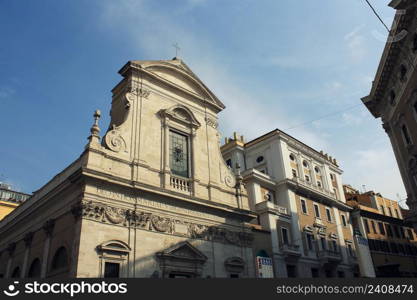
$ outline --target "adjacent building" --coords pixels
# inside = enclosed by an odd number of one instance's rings
[[[275,277],[350,277],[359,276],[360,272],[357,262],[353,232],[350,222],[351,207],[346,204],[341,178],[342,172],[336,160],[328,155],[315,150],[280,130],[276,129],[248,142],[241,136],[235,133],[233,138],[227,138],[221,150],[226,163],[237,173],[241,175],[249,196],[249,206],[257,215],[255,222],[270,233],[271,255]]]
[[[363,102],[375,118],[380,118],[383,126],[390,139],[401,174],[407,193],[407,204],[410,209],[408,218],[417,229],[417,87],[417,74],[416,70],[417,62],[417,4],[415,0],[394,0],[388,5],[397,10],[390,33],[381,58],[380,63],[371,88],[370,94],[362,99]]]
[[[372,260],[370,263],[373,267],[377,277],[417,277],[417,236],[410,222],[405,220],[403,215],[409,212],[400,208],[397,201],[390,200],[377,193],[370,191],[362,193],[346,185],[344,189],[347,202],[354,210],[352,213],[352,221],[354,229],[358,230],[367,241]]]
[[[27,199],[30,195],[20,192],[16,191],[12,189],[11,185],[4,183],[0,183],[0,220],[1,220]]]

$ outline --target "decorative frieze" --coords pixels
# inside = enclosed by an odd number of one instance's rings
[[[202,212],[196,211],[165,203],[158,201],[151,200],[145,199],[141,197],[134,193],[128,193],[116,191],[103,187],[96,187],[97,194],[98,194],[107,198],[110,199],[132,203],[142,206],[171,212],[175,212],[181,214],[202,218],[208,218],[215,221],[221,221],[222,219],[217,220],[217,218],[212,215]]]
[[[218,123],[215,119],[207,117],[205,119],[208,126],[213,127],[215,129],[219,128],[218,127]]]
[[[210,226],[188,222],[178,219],[147,212],[114,207],[103,203],[90,201],[83,201],[72,208],[72,211],[80,211],[82,218],[115,225],[130,227],[180,236],[195,239],[200,239],[242,246],[251,246],[253,239],[253,234],[248,232],[239,232],[233,231],[217,226]]]
[[[137,97],[142,97],[146,99],[147,99],[150,94],[150,90],[144,88],[136,82],[134,82],[132,81],[127,87],[127,93],[129,93],[129,100],[133,100]]]

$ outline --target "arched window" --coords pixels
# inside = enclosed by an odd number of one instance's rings
[[[159,112],[164,130],[164,141],[162,151],[164,154],[164,168],[165,172],[164,179],[166,185],[180,192],[190,193],[194,192],[192,179],[194,175],[193,168],[193,156],[195,145],[194,138],[198,129],[201,125],[190,109],[182,105],[176,105],[168,109],[162,110]]]
[[[62,269],[68,266],[68,258],[67,251],[65,247],[60,247],[55,253],[54,257],[53,258],[51,266],[51,270],[55,270]]]
[[[413,47],[412,45],[413,52],[416,52],[417,50],[417,32],[415,35],[414,33],[413,42]]]
[[[412,103],[412,108],[414,115],[414,116],[417,121],[417,100],[414,100],[413,105]]]
[[[400,80],[403,81],[406,79],[407,69],[405,65],[403,64],[401,64],[400,69]]]
[[[190,166],[189,143],[189,137],[176,131],[170,130],[170,168],[172,173],[179,176],[186,177],[190,177],[190,171],[189,164]]]
[[[267,252],[264,250],[262,249],[257,252],[256,256],[259,257],[269,258],[269,256]]]
[[[412,141],[408,131],[408,129],[404,123],[401,127],[401,129],[404,140],[407,145],[411,145],[412,143]]]
[[[13,270],[11,277],[12,278],[19,278],[20,276],[20,269],[21,268],[17,267]]]
[[[40,278],[41,272],[41,264],[39,259],[37,258],[33,260],[30,266],[28,273],[28,278]]]

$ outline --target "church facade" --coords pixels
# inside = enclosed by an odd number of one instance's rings
[[[243,187],[243,178],[236,174],[225,164],[220,151],[217,115],[225,106],[179,58],[165,61],[129,61],[119,72],[123,78],[112,90],[111,117],[110,126],[101,138],[99,121],[101,112],[96,111],[89,141],[80,157],[54,177],[0,223],[0,276],[18,278],[34,277],[49,278],[80,277],[156,277],[160,278],[191,277],[256,277],[254,239],[265,238],[266,233],[256,233],[249,224],[256,216],[250,209],[247,193]]]

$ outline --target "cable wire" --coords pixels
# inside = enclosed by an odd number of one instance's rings
[[[391,37],[393,37],[392,31],[388,28],[388,26],[384,23],[382,19],[376,11],[372,5],[368,0],[365,0],[368,5],[379,20],[388,32],[388,36]],[[407,60],[413,70],[415,69],[414,62],[407,53],[405,53],[401,47],[398,47],[398,49],[404,56]]]
[[[368,0],[365,0],[366,2],[369,6],[373,12],[382,24],[385,27],[389,34],[390,34],[390,30],[386,24],[384,23],[382,19],[376,11],[372,5]]]
[[[322,116],[315,119],[304,122],[287,128],[283,130],[286,131],[292,129],[309,124],[314,122],[320,120],[333,116],[358,107],[364,105],[361,103],[354,105],[346,108],[342,110],[330,113]]]

